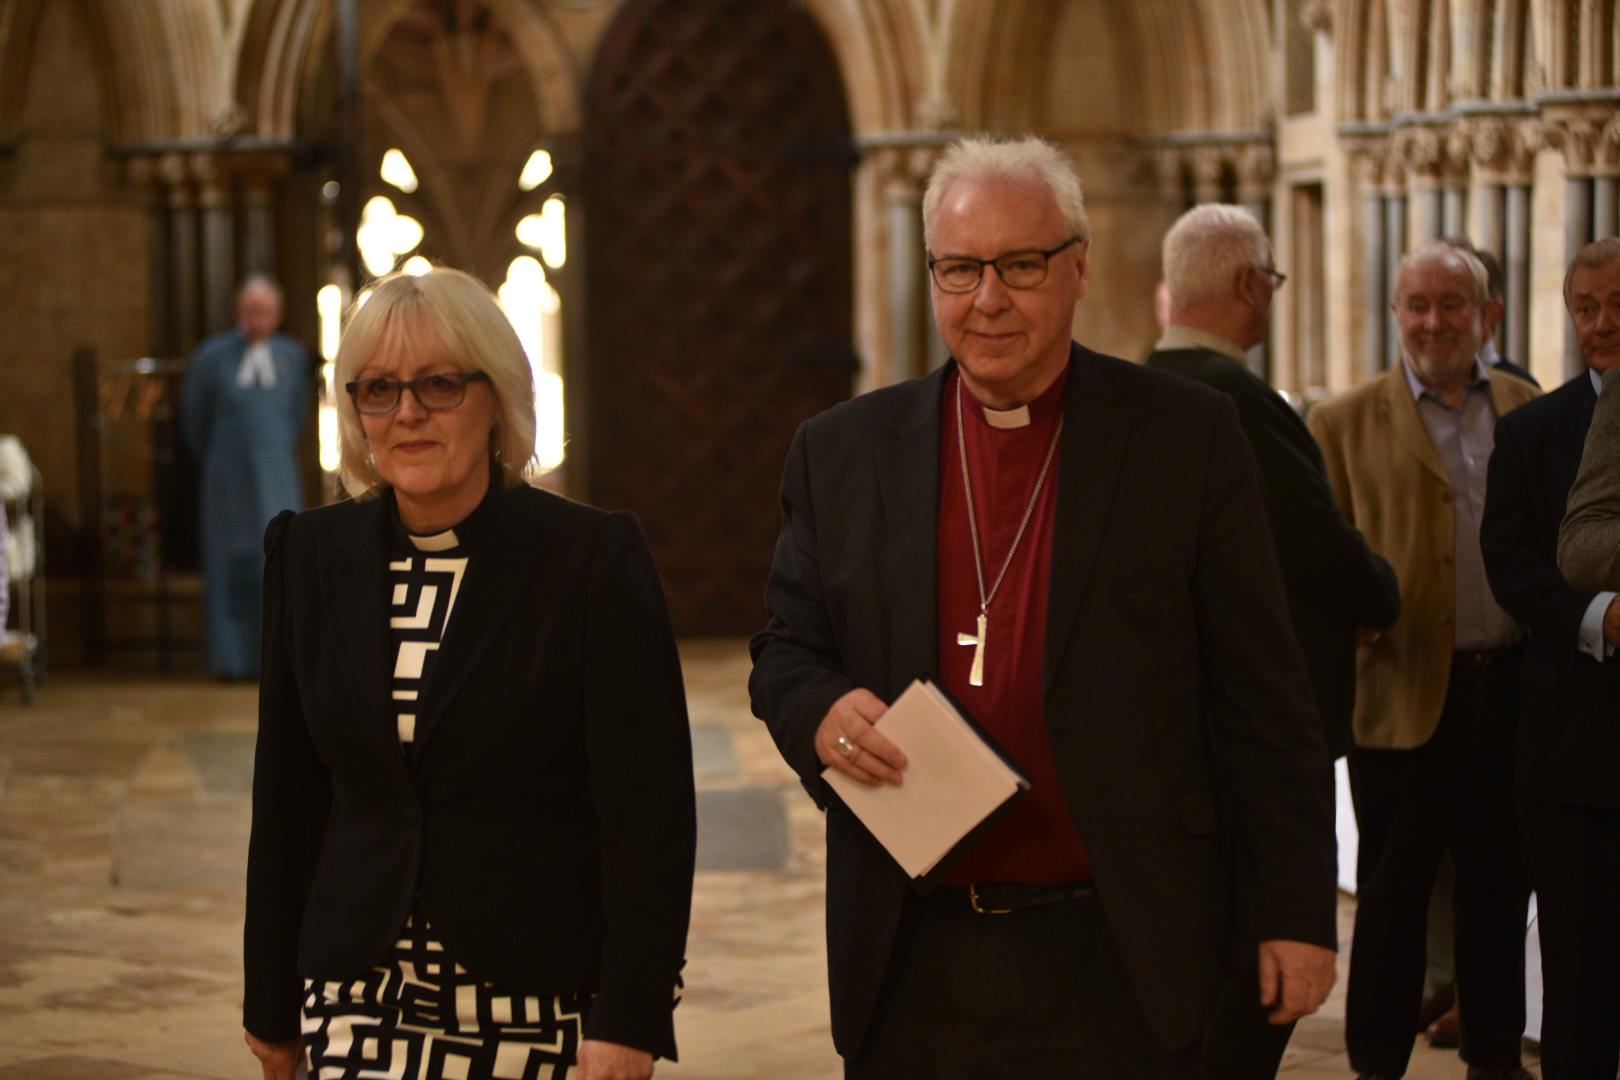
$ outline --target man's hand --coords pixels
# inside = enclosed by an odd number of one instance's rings
[[[884,782],[899,785],[907,760],[899,748],[875,730],[873,725],[887,710],[887,706],[868,690],[854,689],[836,700],[819,726],[814,738],[816,753],[821,762],[865,784],[873,785]]]
[[[1356,642],[1358,647],[1370,646],[1383,638],[1383,632],[1377,629],[1362,627],[1357,630]]]
[[[301,1056],[302,1044],[300,1038],[278,1043],[265,1042],[244,1029],[244,1041],[260,1061],[264,1080],[294,1080],[295,1072]]]
[[[651,1053],[631,1047],[604,1041],[587,1039],[581,1042],[577,1060],[577,1080],[647,1080],[654,1074],[654,1059]]]
[[[1609,604],[1604,615],[1602,627],[1605,640],[1612,646],[1620,647],[1620,592]]]
[[[1336,979],[1334,951],[1317,945],[1287,940],[1270,940],[1259,943],[1260,1005],[1274,1008],[1268,1020],[1278,1025],[1290,1023],[1315,1012],[1324,1002]]]

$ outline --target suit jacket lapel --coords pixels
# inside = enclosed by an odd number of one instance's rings
[[[881,547],[885,608],[891,615],[890,639],[893,647],[888,672],[891,693],[898,693],[912,679],[922,675],[937,678],[937,538],[941,413],[946,376],[954,365],[950,364],[913,385],[889,418],[877,452],[877,465],[886,534]]]
[[[418,705],[412,761],[420,764],[426,757],[426,747],[455,696],[513,616],[537,570],[544,539],[527,518],[520,492],[498,492],[493,496],[478,536],[473,538],[466,571],[437,656]]]
[[[1045,646],[1043,692],[1048,694],[1081,609],[1081,602],[1100,547],[1128,439],[1129,410],[1115,406],[1126,387],[1090,354],[1075,344],[1071,356],[1072,367],[1065,393],[1065,424],[1060,453],[1057,514],[1054,527]]]
[[[350,696],[353,716],[386,759],[404,769],[390,693],[393,668],[388,620],[387,498],[376,498],[354,504],[347,522],[328,539],[318,555],[320,577],[327,616],[332,620],[344,687]]]
[[[1449,480],[1421,417],[1407,381],[1403,361],[1397,361],[1396,365],[1386,373],[1381,391],[1383,409],[1387,413],[1394,438],[1438,478],[1449,485]]]

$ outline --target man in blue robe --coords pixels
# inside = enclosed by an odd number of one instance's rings
[[[303,509],[296,445],[311,412],[311,364],[301,344],[276,332],[283,312],[280,288],[264,277],[253,277],[237,293],[237,328],[204,341],[193,355],[186,374],[183,397],[184,435],[201,468],[200,514],[208,667],[218,678],[250,679],[258,676],[263,534],[269,520],[283,509]]]

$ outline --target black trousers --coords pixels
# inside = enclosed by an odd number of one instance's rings
[[[1524,951],[1528,890],[1518,848],[1513,775],[1514,731],[1518,707],[1518,663],[1511,655],[1488,669],[1454,665],[1439,725],[1427,745],[1411,750],[1353,750],[1349,768],[1359,829],[1358,898],[1347,998],[1346,1037],[1352,1067],[1362,1073],[1403,1076],[1411,1053],[1423,989],[1428,905],[1441,853],[1451,851],[1456,871],[1454,897],[1456,973],[1462,1025],[1461,1054],[1471,1064],[1489,1068],[1517,1066],[1524,1023]]]
[[[1537,899],[1544,990],[1541,1041],[1544,1080],[1614,1080],[1620,1065],[1620,809],[1562,805],[1527,799],[1520,801],[1520,824],[1525,862]]]
[[[845,1080],[1029,1080],[1034,1077],[1151,1080],[1192,1080],[1199,1076],[1197,1044],[1170,1053],[1159,1046],[1149,1031],[1098,900],[1092,898],[998,915],[981,915],[934,900],[912,898],[905,912],[872,1028],[858,1056],[846,1061]]]

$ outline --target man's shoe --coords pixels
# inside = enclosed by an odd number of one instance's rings
[[[1430,997],[1424,998],[1420,1006],[1420,1010],[1415,1030],[1420,1034],[1426,1032],[1431,1025],[1454,1007],[1457,999],[1454,990],[1448,987]]]
[[[1460,1047],[1460,1013],[1458,1007],[1454,1006],[1431,1023],[1426,1031],[1427,1042],[1433,1047],[1441,1049],[1454,1049]]]
[[[1521,1067],[1497,1067],[1493,1068],[1469,1065],[1467,1072],[1467,1080],[1536,1080],[1534,1074]]]

